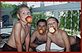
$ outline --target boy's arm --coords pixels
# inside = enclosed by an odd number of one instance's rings
[[[16,46],[18,51],[21,52],[22,51],[22,47],[21,38],[21,24],[19,23],[18,22],[15,26],[14,31],[14,35]]]
[[[25,41],[26,48],[26,52],[30,51],[29,50],[29,46],[30,38],[30,34],[28,32],[28,36],[27,34]]]
[[[26,51],[27,53],[29,51],[29,47],[30,41],[30,29],[31,25],[29,24],[30,25],[26,24],[25,27],[26,38],[25,39]]]
[[[63,39],[65,44],[66,50],[66,52],[70,52],[70,46],[69,39],[66,32],[64,32],[63,35]]]
[[[33,43],[36,38],[37,33],[36,35],[35,32],[34,32],[31,37],[30,47],[32,47],[33,48],[39,46],[37,45],[34,43]]]
[[[49,38],[49,34],[47,37],[47,41],[45,49],[47,50],[45,51],[50,51],[51,41],[50,36]]]

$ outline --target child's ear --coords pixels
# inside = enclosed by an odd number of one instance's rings
[[[19,13],[18,15],[17,13],[17,17],[20,19]]]

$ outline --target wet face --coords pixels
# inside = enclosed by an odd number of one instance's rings
[[[55,33],[58,27],[58,24],[55,19],[52,18],[47,20],[47,24],[49,32],[54,33]]]
[[[25,8],[21,8],[20,10],[19,17],[21,18],[18,18],[26,23],[27,23],[26,17],[31,16],[31,14],[28,8],[24,7]]]
[[[47,27],[45,22],[39,22],[37,29],[38,29],[39,34],[44,35],[42,34],[46,33],[46,27]]]

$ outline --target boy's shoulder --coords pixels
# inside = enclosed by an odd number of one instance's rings
[[[15,27],[20,27],[21,25],[21,24],[18,20],[15,24]]]
[[[60,30],[60,33],[64,36],[65,35],[66,37],[67,33],[65,30]]]
[[[62,33],[66,33],[66,31],[64,30],[59,29],[60,32]]]
[[[32,34],[32,35],[36,35],[37,34],[37,30],[34,30]]]

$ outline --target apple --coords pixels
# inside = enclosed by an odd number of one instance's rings
[[[43,32],[43,30],[38,30],[40,31],[38,32],[42,34]]]
[[[50,27],[49,30],[49,32],[53,34],[55,31],[56,31],[54,27]]]
[[[25,19],[27,22],[28,23],[32,23],[32,16],[27,16]]]

